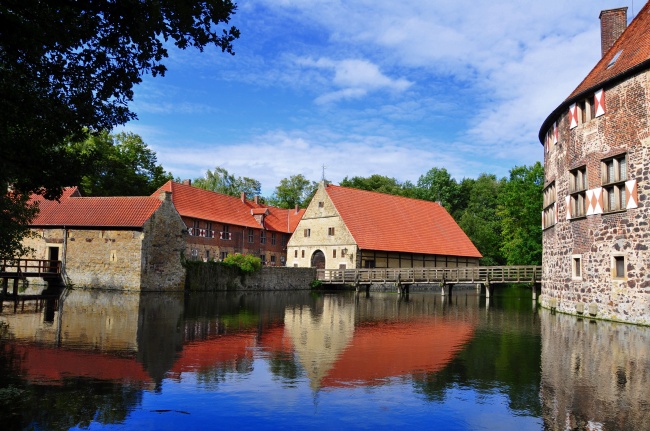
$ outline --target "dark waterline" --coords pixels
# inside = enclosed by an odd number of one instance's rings
[[[0,315],[0,428],[47,430],[92,429],[192,430],[197,429],[336,429],[420,429],[461,430],[650,429],[647,404],[650,397],[650,328],[582,320],[535,309],[528,288],[503,288],[488,302],[473,291],[458,291],[450,298],[434,293],[411,293],[406,299],[391,293],[324,293],[302,292],[191,294],[127,294],[73,290],[54,306],[15,312],[7,302]]]

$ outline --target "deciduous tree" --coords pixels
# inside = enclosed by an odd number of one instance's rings
[[[0,157],[0,199],[4,200],[1,225],[9,225],[20,220],[15,216],[23,210],[17,203],[8,199],[5,193],[9,184],[23,196],[35,192],[51,199],[60,195],[62,187],[77,183],[88,166],[81,155],[71,152],[67,141],[78,142],[85,138],[86,131],[108,130],[135,117],[128,107],[133,95],[133,86],[140,83],[144,74],[164,75],[166,69],[163,61],[172,43],[181,49],[192,47],[202,50],[211,44],[232,54],[232,43],[240,34],[235,27],[225,28],[236,8],[231,0],[178,1],[174,0],[156,0],[101,2],[86,0],[69,1],[9,0],[0,4]]]
[[[274,193],[269,199],[269,203],[280,208],[285,208],[289,209],[298,206],[304,208],[308,205],[318,186],[317,182],[307,180],[301,173],[281,180]]]
[[[173,179],[172,174],[164,170],[162,166],[157,164],[156,154],[146,145],[140,136],[133,133],[127,133],[111,134],[105,131],[98,134],[89,136],[83,143],[76,145],[78,152],[87,154],[91,161],[91,171],[84,176],[79,184],[83,195],[92,196],[138,196],[149,195],[169,180]]]
[[[250,199],[254,196],[259,196],[261,192],[261,183],[254,179],[247,177],[236,177],[224,168],[217,166],[214,171],[208,170],[203,178],[197,178],[193,180],[193,185],[199,188],[238,197],[244,192]]]
[[[542,164],[538,162],[531,166],[521,166],[511,169],[509,178],[502,188],[499,197],[498,213],[501,219],[502,242],[501,251],[508,265],[540,265],[542,254],[542,237],[540,215],[542,211],[544,171]]]

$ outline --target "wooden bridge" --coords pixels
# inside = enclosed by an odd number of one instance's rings
[[[2,279],[2,295],[6,297],[9,281],[13,279],[13,295],[17,296],[18,280],[24,280],[30,277],[40,277],[45,279],[49,283],[61,283],[61,261],[57,260],[21,259],[0,259],[0,279]]]
[[[450,293],[454,284],[476,284],[478,288],[485,286],[487,297],[492,295],[495,284],[527,284],[533,286],[533,300],[537,295],[535,285],[541,282],[542,266],[484,266],[482,267],[442,268],[403,268],[335,269],[331,270],[323,269],[317,270],[317,278],[325,285],[353,285],[358,291],[363,285],[369,291],[370,285],[390,283],[395,284],[400,293],[407,293],[411,285],[422,285],[431,284],[440,286],[443,295]]]

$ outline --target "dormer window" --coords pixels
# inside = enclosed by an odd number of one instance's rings
[[[623,50],[621,49],[615,54],[608,64],[607,67],[608,68],[612,67],[615,63],[621,54]]]

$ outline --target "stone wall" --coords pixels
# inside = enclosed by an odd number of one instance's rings
[[[185,282],[185,270],[182,265],[181,261],[186,242],[185,225],[170,200],[166,200],[150,218],[145,224],[143,229],[142,248],[142,263],[141,290],[154,291],[183,290]]]
[[[205,263],[192,263],[187,269],[186,290],[191,291],[247,290],[297,290],[310,289],[310,283],[316,279],[316,270],[312,268],[264,267],[258,272],[248,275],[241,275],[239,269],[212,262]]]
[[[647,197],[650,192],[650,145],[648,73],[644,72],[605,90],[606,113],[569,130],[569,117],[566,112],[558,118],[559,139],[556,145],[551,144],[545,159],[546,185],[555,182],[558,211],[558,222],[543,231],[543,268],[541,306],[567,313],[591,315],[598,318],[642,324],[650,324],[650,254],[648,250],[650,210]],[[569,194],[569,171],[586,165],[588,182],[587,189],[601,187],[602,160],[617,154],[627,154],[627,180],[636,180],[638,187],[638,207],[615,212],[596,214],[567,220],[566,198]],[[625,277],[614,277],[614,256],[625,256]],[[571,264],[577,256],[582,264],[581,274],[576,277]]]

